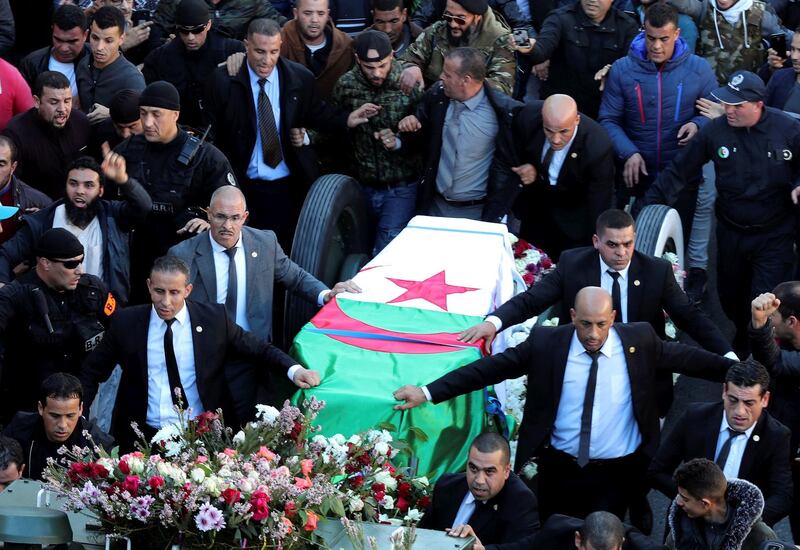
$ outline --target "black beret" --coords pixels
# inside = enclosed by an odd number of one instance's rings
[[[483,15],[487,11],[488,7],[488,0],[453,0],[460,5],[466,10],[472,14],[479,15]]]
[[[62,228],[52,228],[44,233],[39,239],[36,245],[35,252],[36,256],[51,259],[67,259],[76,257],[84,254],[84,248],[76,236],[67,230]]]
[[[180,111],[180,96],[178,90],[171,83],[164,81],[157,81],[150,84],[142,91],[139,101],[139,107],[150,107],[161,108],[176,111]]]
[[[197,27],[201,25],[205,25],[210,19],[210,15],[208,6],[204,0],[181,0],[175,11],[175,25],[182,27]]]

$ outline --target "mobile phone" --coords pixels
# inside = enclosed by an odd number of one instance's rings
[[[527,46],[529,43],[529,37],[528,32],[524,29],[520,29],[513,31],[512,35],[516,45],[519,46]]]
[[[151,10],[134,10],[131,17],[131,21],[135,27],[143,22],[147,21],[151,21],[153,17]]]
[[[782,58],[786,58],[787,47],[786,38],[785,34],[781,33],[777,33],[769,36],[768,40],[771,48]]]

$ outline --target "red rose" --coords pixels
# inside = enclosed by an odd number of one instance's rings
[[[532,273],[528,272],[527,272],[523,275],[523,279],[526,285],[530,286],[534,283],[535,279],[535,277]]]
[[[385,496],[385,492],[383,491],[378,491],[373,493],[376,500],[377,501],[379,502],[382,501]]]
[[[241,493],[237,490],[232,488],[228,488],[223,491],[221,495],[225,503],[231,506],[239,501],[241,497]]]
[[[140,483],[139,477],[134,475],[135,476],[127,476],[120,486],[123,491],[127,491],[133,496],[137,495]]]
[[[368,454],[365,453],[357,457],[357,462],[365,466],[367,466],[370,464],[371,460]]]
[[[165,485],[165,481],[163,477],[159,476],[153,476],[148,480],[148,484],[151,489],[155,491],[161,487]]]
[[[126,461],[123,460],[118,463],[118,467],[123,474],[126,475],[130,474],[130,469]]]
[[[294,518],[297,514],[297,505],[292,501],[290,501],[285,504],[284,511],[286,517],[290,518]]]
[[[258,521],[265,519],[269,516],[269,508],[268,503],[270,499],[268,495],[262,491],[256,491],[251,496],[250,503],[253,520]]]
[[[418,508],[423,508],[423,509],[428,507],[430,503],[430,498],[427,496],[423,496],[417,501]]]
[[[303,527],[305,531],[314,531],[317,527],[318,516],[310,510],[306,512],[307,516],[307,520],[305,525]]]
[[[95,478],[103,478],[107,477],[109,473],[107,469],[103,466],[94,462],[91,466],[92,466],[92,476]]]
[[[404,513],[408,511],[409,505],[409,503],[403,496],[399,497],[395,503],[396,508],[400,511]]]
[[[398,484],[398,489],[397,489],[399,497],[408,497],[412,488],[411,484],[406,482],[402,482]]]
[[[210,431],[214,421],[219,419],[219,415],[210,411],[206,411],[197,416],[197,424],[196,433],[200,435],[204,434]]]
[[[364,477],[360,475],[353,476],[355,477],[350,478],[350,485],[354,488],[358,488],[362,486],[364,482]]]
[[[374,483],[371,488],[375,492],[384,492],[385,490],[385,485],[381,483]]]
[[[543,269],[547,269],[551,268],[553,264],[551,260],[547,257],[542,260],[542,267]]]

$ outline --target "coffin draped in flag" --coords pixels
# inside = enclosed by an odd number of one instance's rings
[[[489,426],[483,391],[455,398],[439,405],[427,404],[405,412],[395,411],[392,392],[404,384],[423,385],[452,370],[480,358],[479,346],[457,342],[458,333],[513,296],[513,258],[504,225],[464,220],[416,216],[393,242],[353,278],[364,291],[359,294],[344,294],[323,307],[295,338],[293,353],[304,366],[321,372],[321,386],[296,393],[295,402],[313,396],[328,403],[317,419],[325,435],[342,434],[346,436],[389,422],[398,428],[395,436],[406,440],[412,447],[421,474],[439,475],[464,468],[469,442]],[[418,428],[427,438],[419,436]]]

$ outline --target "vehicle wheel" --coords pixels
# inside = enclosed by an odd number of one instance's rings
[[[363,253],[349,254],[344,260],[339,274],[338,281],[344,281],[352,278],[371,260],[370,255]]]
[[[645,254],[661,258],[666,251],[677,255],[679,268],[684,270],[684,239],[680,216],[676,210],[664,205],[648,205],[642,209],[636,221],[636,250]]]
[[[359,184],[349,176],[330,174],[321,177],[312,185],[301,211],[294,237],[294,243],[290,257],[297,264],[329,287],[339,281],[345,265],[349,261],[350,269],[359,262],[356,258],[366,256],[369,251],[368,224],[366,205]],[[302,326],[309,321],[318,309],[315,304],[311,304],[300,297],[286,293],[285,328],[286,340],[289,344]]]

